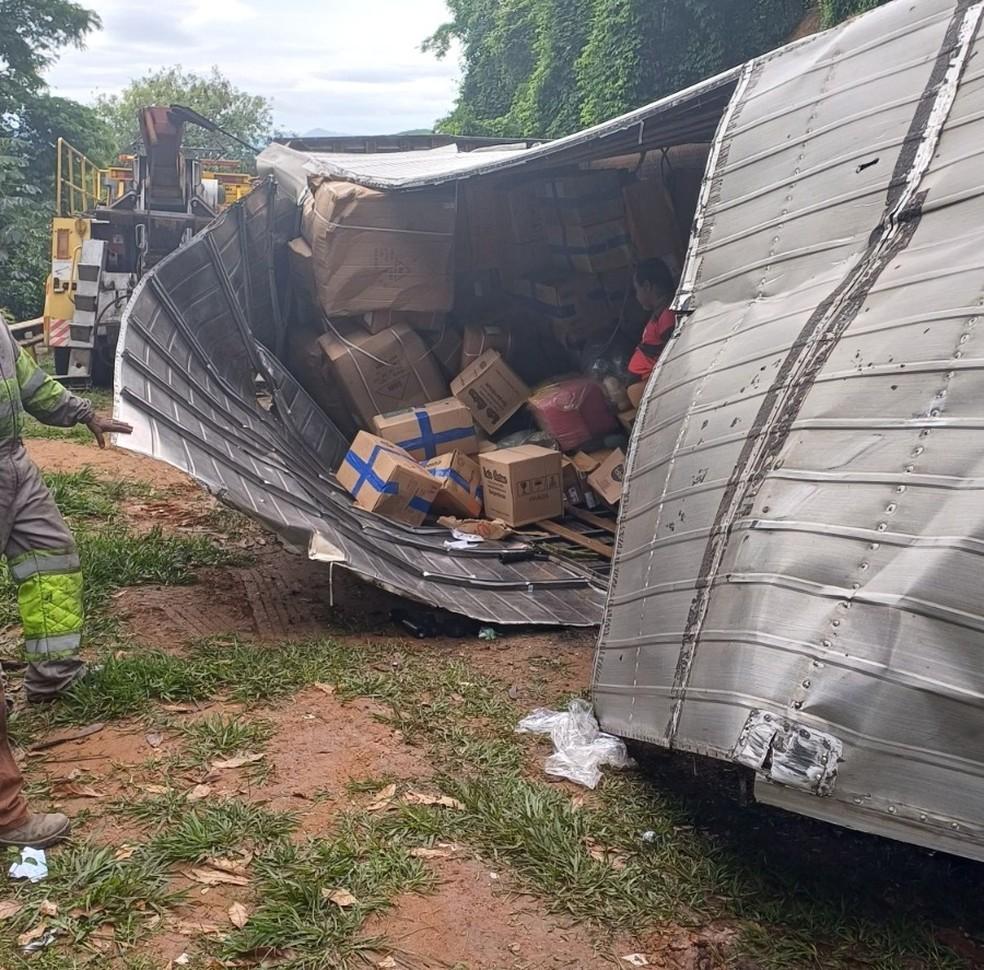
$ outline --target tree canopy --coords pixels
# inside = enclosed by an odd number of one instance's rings
[[[24,318],[40,312],[48,263],[53,190],[56,138],[64,137],[86,151],[102,156],[110,148],[105,132],[92,109],[49,94],[41,74],[65,45],[82,46],[87,34],[100,26],[96,13],[68,0],[0,0],[0,223],[0,312]]]
[[[272,105],[268,98],[249,94],[236,87],[214,66],[208,75],[185,71],[180,65],[148,73],[132,81],[120,94],[98,97],[97,111],[108,126],[117,151],[128,153],[139,138],[138,110],[146,106],[180,104],[193,109],[250,144],[259,147],[269,141],[272,125]],[[214,150],[214,154],[237,158],[252,162],[254,156],[235,141],[192,125],[186,125],[183,145],[192,148]]]
[[[456,106],[438,129],[449,133],[511,137],[532,136],[557,137],[600,122],[676,91],[782,44],[806,15],[818,7],[809,0],[447,0],[451,18],[424,43],[424,48],[444,57],[455,40],[462,45],[464,74]],[[884,0],[819,0],[820,22],[826,26],[877,5]]]

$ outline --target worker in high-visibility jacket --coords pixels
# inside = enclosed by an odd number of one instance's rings
[[[64,427],[85,423],[103,448],[106,432],[131,433],[130,425],[97,415],[90,403],[72,394],[42,370],[18,344],[8,326],[0,325],[0,544],[17,591],[26,653],[25,691],[29,702],[54,699],[85,674],[85,666],[79,655],[83,618],[83,580],[76,543],[40,474],[24,448],[21,433],[24,411],[46,424]],[[42,846],[65,836],[70,826],[64,815],[30,814],[22,792],[23,781],[7,740],[6,706],[0,686],[0,845]]]

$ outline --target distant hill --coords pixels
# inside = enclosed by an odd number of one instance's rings
[[[430,135],[434,133],[433,129],[422,129],[418,129],[396,132],[396,136]]]
[[[326,137],[343,137],[347,136],[347,133],[322,129],[323,128],[314,128],[303,133],[299,137],[305,138]]]

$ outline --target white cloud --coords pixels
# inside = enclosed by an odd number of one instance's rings
[[[187,70],[208,71],[214,64],[240,88],[272,98],[276,126],[301,132],[314,128],[357,134],[390,132],[429,126],[450,110],[455,96],[459,69],[455,55],[441,62],[419,50],[420,44],[448,15],[443,0],[322,0],[222,0],[87,0],[102,17],[103,30],[91,36],[85,51],[68,50],[47,74],[53,93],[90,103],[98,94],[118,92],[129,80],[150,71],[179,64]]]

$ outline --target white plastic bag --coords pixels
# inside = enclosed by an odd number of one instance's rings
[[[636,764],[628,755],[624,742],[614,736],[601,732],[589,703],[581,698],[570,701],[568,712],[562,712],[539,708],[521,720],[516,728],[518,733],[550,734],[556,752],[545,760],[545,769],[548,774],[569,779],[592,790],[597,786],[602,776],[600,767],[607,764],[619,768],[631,768]]]

